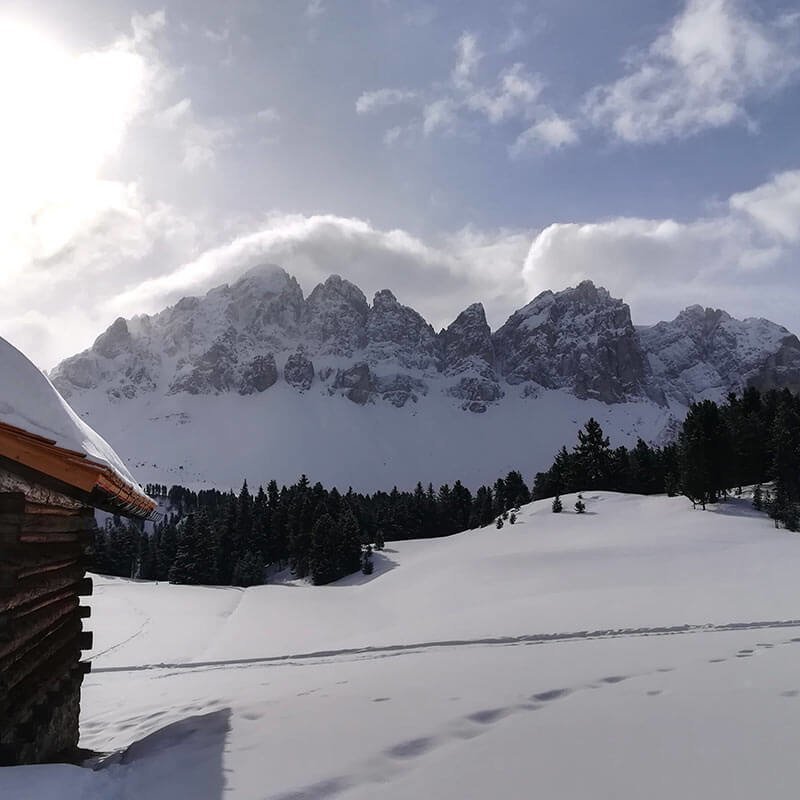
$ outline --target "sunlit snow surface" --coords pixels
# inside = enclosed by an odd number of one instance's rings
[[[548,500],[523,508],[517,524],[461,534],[448,539],[392,543],[376,559],[376,573],[317,588],[293,582],[243,590],[145,584],[99,577],[93,604],[94,670],[83,685],[82,746],[110,754],[99,770],[54,766],[0,770],[0,796],[22,800],[226,798],[446,798],[795,798],[800,777],[797,755],[800,701],[800,538],[775,528],[745,502],[733,501],[707,512],[693,511],[686,500],[586,493],[587,515],[571,514],[574,496],[564,497],[565,513],[553,515]]]
[[[108,443],[74,412],[57,391],[46,376],[24,355],[0,337],[0,421],[54,441],[58,446],[82,453],[90,460],[111,467],[120,478],[135,488],[140,488],[123,462]]]

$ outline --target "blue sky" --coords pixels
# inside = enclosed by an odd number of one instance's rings
[[[86,345],[117,316],[156,311],[182,296],[227,281],[259,261],[278,262],[296,275],[307,290],[332,271],[356,281],[368,294],[386,286],[438,325],[445,324],[470,302],[482,300],[494,325],[544,288],[560,289],[588,276],[629,301],[637,324],[671,317],[691,302],[722,307],[739,316],[765,316],[800,331],[796,269],[800,227],[800,11],[795,3],[740,0],[642,0],[425,3],[394,0],[304,0],[138,3],[103,0],[60,3],[10,0],[0,15],[1,75],[9,92],[0,166],[13,175],[0,190],[5,222],[0,224],[0,308],[9,338],[46,366]]]

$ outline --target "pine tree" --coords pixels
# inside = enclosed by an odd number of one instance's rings
[[[217,528],[217,561],[219,582],[223,585],[231,585],[233,581],[233,573],[235,565],[239,557],[236,543],[238,526],[237,513],[237,498],[233,492],[228,492],[222,502],[222,517],[219,521]]]
[[[558,495],[553,499],[551,508],[553,513],[561,513],[563,509],[563,505],[560,498]]]
[[[384,537],[382,527],[379,525],[376,530],[374,538],[374,549],[379,551],[384,549],[385,545]]]
[[[213,585],[218,582],[217,559],[217,541],[205,511],[201,510],[197,515],[196,524],[196,536],[195,573],[196,584]]]
[[[769,515],[775,524],[775,528],[779,528],[779,523],[785,521],[789,505],[789,499],[785,487],[781,481],[777,481],[775,491],[771,498],[768,508]]]
[[[199,584],[197,577],[197,567],[196,560],[198,547],[196,518],[194,513],[191,513],[181,521],[178,531],[178,541],[175,559],[169,572],[169,583],[184,584]]]
[[[312,581],[315,585],[321,585],[329,583],[337,579],[336,563],[339,555],[337,551],[337,538],[336,524],[332,516],[326,512],[319,517],[315,523],[311,535],[311,547],[309,557],[309,568]]]
[[[289,535],[289,563],[295,575],[299,578],[304,578],[310,573],[310,552],[312,545],[312,528],[315,516],[311,507],[311,498],[308,490],[302,490],[298,484],[298,492],[289,509],[288,523]]]
[[[586,509],[586,505],[580,497],[575,502],[574,508],[575,506],[575,511],[579,514],[583,514]]]
[[[337,578],[357,572],[361,566],[361,532],[356,518],[349,506],[344,509],[339,519],[340,539],[340,549],[337,567]]]
[[[496,527],[498,530],[503,528],[504,524],[502,516],[498,516],[496,519],[495,523]]]
[[[177,550],[177,530],[174,522],[170,520],[164,526],[161,531],[159,538],[156,565],[156,578],[159,580],[168,580]]]
[[[369,544],[364,548],[362,563],[362,572],[366,575],[370,575],[373,573],[374,569],[372,554],[372,548]]]
[[[755,487],[753,494],[753,498],[752,503],[754,509],[758,511],[762,511],[763,507],[763,495],[761,486],[760,484]]]
[[[512,469],[507,475],[504,481],[507,507],[503,510],[513,507],[519,508],[522,505],[529,503],[531,500],[531,495],[520,472]]]
[[[260,555],[251,551],[246,551],[237,561],[233,571],[233,585],[244,587],[259,585],[263,583],[263,574],[264,570]]]
[[[679,439],[679,455],[681,491],[694,503],[700,503],[704,510],[707,503],[715,503],[727,487],[727,471],[730,463],[728,434],[716,404],[709,400],[692,404],[683,425]]]
[[[578,476],[576,488],[606,488],[609,478],[611,455],[608,437],[604,436],[601,426],[594,418],[590,418],[582,430],[578,431],[578,443],[575,449],[576,465]]]

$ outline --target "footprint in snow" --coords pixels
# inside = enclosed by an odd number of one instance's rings
[[[436,741],[434,737],[421,737],[400,743],[390,748],[386,751],[387,755],[396,758],[405,759],[418,757],[430,751],[436,745]]]
[[[484,725],[493,723],[501,719],[511,713],[511,710],[507,708],[495,708],[478,711],[467,716],[468,720]]]
[[[541,702],[545,702],[565,697],[571,693],[571,689],[554,689],[532,695],[530,699]]]

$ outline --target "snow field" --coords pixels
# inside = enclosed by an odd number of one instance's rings
[[[597,401],[579,400],[565,391],[542,391],[538,398],[515,397],[512,386],[501,404],[480,415],[462,411],[455,400],[434,393],[400,409],[384,403],[358,405],[343,397],[330,397],[316,383],[302,395],[281,381],[261,395],[146,395],[115,405],[102,396],[76,395],[70,399],[83,418],[97,430],[108,433],[142,483],[180,484],[192,488],[240,488],[245,477],[253,488],[272,479],[291,485],[304,472],[313,481],[345,491],[350,486],[359,491],[413,489],[417,482],[439,484],[460,480],[471,490],[505,475],[510,469],[520,469],[530,483],[535,472],[548,468],[561,445],[575,442],[578,430],[594,415],[614,445],[634,445],[638,435],[648,441],[659,441],[672,423],[686,414],[683,406],[671,410],[648,401],[610,405]]]
[[[98,771],[56,766],[0,770],[0,798],[119,800],[136,797],[283,800],[306,798],[556,798],[795,797],[800,771],[795,754],[800,711],[800,583],[800,541],[735,501],[708,512],[692,511],[686,500],[585,493],[589,514],[570,514],[575,496],[564,496],[565,513],[553,515],[546,500],[522,508],[517,525],[458,534],[447,539],[391,543],[373,577],[352,576],[326,588],[293,583],[242,590],[145,584],[98,577],[92,620],[96,644],[93,673],[86,677],[83,701],[82,746],[113,754]]]

